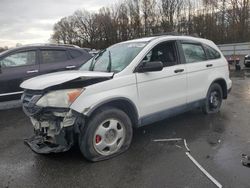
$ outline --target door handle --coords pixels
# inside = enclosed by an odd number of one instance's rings
[[[207,64],[206,67],[212,67],[214,65],[212,64]]]
[[[77,67],[73,65],[68,65],[70,66],[66,66],[66,69],[72,69]]]
[[[27,71],[27,74],[36,73],[38,73],[38,70],[31,70]]]
[[[173,72],[178,73],[183,72],[185,70],[183,69],[177,69]]]

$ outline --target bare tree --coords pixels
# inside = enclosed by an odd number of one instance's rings
[[[161,24],[164,31],[165,32],[167,32],[174,31],[176,27],[175,26],[175,20],[177,20],[178,16],[180,16],[183,4],[183,0],[161,0],[161,10],[162,20]]]
[[[155,23],[155,13],[156,1],[154,0],[141,0],[141,8],[143,21],[144,27],[144,35],[149,35],[153,33],[151,31],[150,28],[156,26],[154,25]]]
[[[85,10],[78,10],[71,16],[63,18],[54,25],[54,31],[51,39],[58,43],[69,43],[92,48],[104,48],[117,42],[163,32],[176,31],[185,34],[195,34],[201,37],[208,38],[218,43],[235,42],[240,42],[250,40],[250,0],[162,0],[121,0],[120,2],[108,7],[101,8],[98,12],[92,13]]]

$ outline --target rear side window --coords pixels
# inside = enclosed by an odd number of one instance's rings
[[[42,50],[41,53],[43,63],[54,63],[66,61],[68,60],[67,52],[64,50]]]
[[[202,45],[198,44],[184,43],[182,43],[182,46],[186,61],[186,63],[192,63],[199,62],[207,60],[206,55],[203,49]]]
[[[69,52],[72,58],[77,58],[81,56],[82,54],[83,53],[78,50],[69,50]]]
[[[206,52],[207,58],[210,59],[219,59],[221,56],[219,52],[211,47],[207,45],[203,45]]]

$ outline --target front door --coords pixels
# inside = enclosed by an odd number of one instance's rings
[[[165,118],[163,117],[158,117],[170,113],[171,109],[177,109],[174,107],[185,107],[186,103],[187,82],[186,79],[186,71],[185,64],[180,64],[179,57],[177,51],[177,46],[175,40],[170,42],[164,42],[159,44],[152,49],[146,56],[142,61],[160,61],[163,63],[164,67],[162,71],[141,73],[136,73],[138,90],[141,116],[145,117],[149,117],[151,115],[156,116],[157,120]],[[149,118],[149,122],[145,123],[151,123]],[[154,118],[151,118],[152,122]]]

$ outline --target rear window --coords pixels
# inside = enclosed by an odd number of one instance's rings
[[[219,59],[221,56],[219,52],[211,47],[207,45],[203,45],[206,52],[207,58],[210,59]]]
[[[41,51],[42,59],[43,63],[54,63],[66,61],[68,60],[67,52],[64,50],[43,50]]]
[[[186,63],[192,63],[199,62],[207,60],[206,55],[203,49],[202,45],[198,44],[187,43],[183,43],[182,46],[186,61]]]
[[[69,50],[69,52],[72,58],[77,58],[81,56],[82,54],[83,53],[78,50]]]

